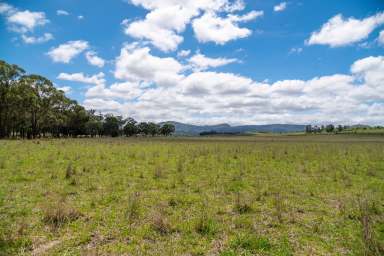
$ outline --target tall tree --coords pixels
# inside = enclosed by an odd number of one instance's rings
[[[160,129],[160,133],[165,136],[168,136],[175,132],[175,126],[171,123],[165,123],[165,125],[164,123]]]
[[[11,65],[5,62],[0,60],[0,138],[8,137],[10,132],[9,128],[10,122],[9,123],[10,108],[11,102],[10,103],[11,94],[10,96],[11,87],[18,83],[18,79],[26,72],[24,70],[16,65]]]
[[[127,136],[132,136],[137,134],[138,132],[137,122],[132,118],[128,118],[124,127],[124,134]]]

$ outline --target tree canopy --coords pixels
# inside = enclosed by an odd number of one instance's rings
[[[53,83],[46,78],[39,75],[31,74],[27,74],[23,69],[16,65],[8,64],[7,62],[0,60],[0,138],[20,137],[21,138],[32,138],[49,136],[54,137],[103,136],[110,136],[115,137],[124,135],[129,136],[140,135],[161,135],[168,136],[175,131],[173,124],[164,124],[163,126],[150,122],[149,123],[143,122],[138,124],[133,118],[124,119],[122,116],[117,116],[110,114],[103,115],[93,110],[87,110],[76,102],[65,96],[64,92],[54,87]]]

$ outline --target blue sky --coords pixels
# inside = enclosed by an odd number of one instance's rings
[[[0,1],[0,58],[8,62],[20,65],[29,72],[44,75],[86,107],[134,117],[140,120],[172,120],[196,123],[210,123],[227,122],[232,124],[249,123],[357,123],[384,124],[384,95],[384,59],[384,2],[380,0],[353,1],[347,0],[265,1],[197,0],[193,1],[155,0],[52,0]]]

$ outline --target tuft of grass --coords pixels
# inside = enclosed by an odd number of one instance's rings
[[[159,164],[158,163],[155,167],[154,172],[154,177],[155,179],[159,179],[163,177],[164,175],[164,173],[163,166],[162,166]]]
[[[157,213],[153,214],[151,222],[151,227],[157,232],[162,235],[166,235],[172,232],[172,228],[165,214],[160,211],[161,212],[155,212]]]
[[[364,246],[364,256],[379,256],[384,254],[384,247],[380,243],[375,233],[374,226],[374,222],[373,217],[377,212],[376,207],[374,202],[370,201],[368,196],[358,198],[359,216],[359,220],[361,224],[362,230],[362,239]]]
[[[55,229],[59,228],[65,224],[76,220],[83,216],[83,214],[62,200],[58,202],[57,203],[46,206],[44,210],[43,217],[43,221],[45,224],[50,226]]]
[[[247,203],[243,201],[245,200],[241,198],[241,194],[239,191],[236,196],[235,209],[235,211],[239,213],[240,214],[244,214],[249,213],[252,211],[252,207]]]
[[[76,171],[72,165],[72,163],[69,163],[66,169],[66,171],[65,178],[68,179],[72,178],[76,173]]]
[[[135,192],[131,194],[128,200],[128,206],[125,213],[125,216],[128,221],[129,225],[131,225],[138,219],[140,212],[140,200],[139,202],[140,197],[140,193],[139,192]]]
[[[230,248],[235,251],[239,253],[243,251],[248,252],[253,254],[265,252],[269,251],[272,247],[271,243],[270,242],[266,237],[259,236],[252,234],[248,233],[244,233],[236,236],[230,243]]]
[[[196,223],[195,224],[195,231],[201,235],[206,236],[211,236],[215,234],[217,230],[216,224],[214,220],[213,219],[209,217],[207,209],[208,209],[208,206],[206,202],[202,205],[202,207],[199,214],[201,214],[200,215]]]
[[[275,212],[274,212],[277,219],[280,224],[282,224],[284,220],[283,219],[283,214],[285,206],[284,204],[284,200],[282,195],[280,191],[274,194],[274,198],[273,203]]]

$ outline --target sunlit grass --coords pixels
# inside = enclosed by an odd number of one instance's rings
[[[105,255],[109,254],[146,255],[365,255],[380,255],[383,249],[384,231],[384,137],[312,136],[266,136],[259,137],[204,138],[132,139],[91,139],[24,141],[0,141],[0,255],[7,255],[37,252],[53,255]]]

